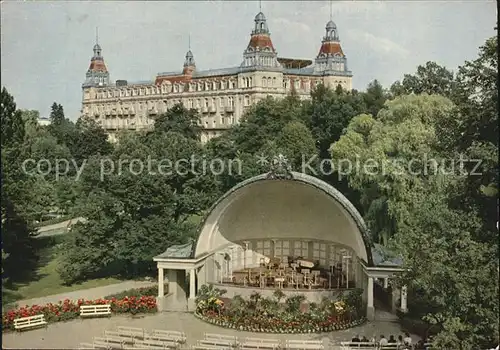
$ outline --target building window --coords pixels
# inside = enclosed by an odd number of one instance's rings
[[[272,84],[273,87],[276,87],[277,85],[277,81],[276,77],[273,77]]]
[[[290,256],[290,242],[288,241],[276,241],[275,244],[274,255],[277,257],[286,257]]]
[[[314,242],[313,245],[313,259],[315,260],[319,260],[321,266],[326,266],[327,262],[326,245],[325,243]]]
[[[234,107],[234,98],[233,97],[229,97],[229,105],[230,107]]]
[[[225,118],[221,116],[220,118],[220,122],[223,126],[225,123]]]
[[[250,104],[250,98],[247,94],[245,97],[244,95],[244,106],[249,106]]]
[[[209,107],[209,100],[206,98],[204,102],[205,102],[204,107],[207,108]]]
[[[267,87],[267,79],[268,78],[264,77],[262,79],[262,85],[263,87]]]
[[[216,121],[214,118],[212,125],[213,124],[214,129],[216,126]]]
[[[300,257],[307,258],[308,256],[308,242],[300,241],[295,241],[294,244],[294,256],[296,257]]]
[[[271,241],[267,240],[263,241],[257,241],[256,244],[256,252],[260,255],[259,258],[263,258],[264,256],[269,257],[270,257],[271,253]]]

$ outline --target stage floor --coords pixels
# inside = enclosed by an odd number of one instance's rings
[[[353,288],[345,289],[300,289],[286,288],[280,289],[285,295],[287,297],[300,294],[305,296],[308,302],[320,303],[324,297],[329,298],[334,298],[347,291],[355,289],[354,285]],[[232,298],[237,295],[246,298],[250,297],[252,293],[256,292],[260,293],[264,297],[272,297],[274,292],[278,288],[270,287],[266,287],[262,288],[258,287],[237,285],[226,283],[211,283],[217,288],[227,290],[223,297],[228,298]]]

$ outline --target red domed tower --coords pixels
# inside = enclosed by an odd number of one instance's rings
[[[337,28],[334,22],[331,19],[326,26],[326,34],[323,38],[320,49],[315,61],[315,71],[324,73],[326,75],[337,75],[340,73],[348,74],[346,57],[341,47],[339,38]]]
[[[194,57],[194,56],[191,50],[189,49],[187,53],[186,53],[184,65],[183,70],[183,74],[186,75],[192,75],[196,68]]]
[[[253,32],[252,30],[250,41],[243,55],[244,57],[241,67],[260,67],[278,68],[280,65],[277,60],[277,53],[272,43],[269,30],[266,21],[265,15],[260,11],[255,18],[255,26]]]
[[[91,59],[91,62],[88,70],[86,74],[86,79],[83,85],[85,87],[98,86],[96,87],[108,86],[110,81],[109,78],[109,73],[104,62],[103,56],[101,55],[102,51],[101,47],[98,43],[98,36],[96,30],[96,43],[93,48],[94,55]]]

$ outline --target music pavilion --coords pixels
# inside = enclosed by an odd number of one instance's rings
[[[389,278],[402,271],[400,259],[387,259],[374,247],[370,246],[367,227],[358,211],[339,191],[323,181],[306,174],[288,171],[278,173],[273,170],[269,173],[256,176],[241,182],[226,193],[210,208],[199,229],[197,240],[184,245],[173,246],[153,259],[157,262],[159,287],[158,304],[160,310],[185,310],[194,311],[196,293],[203,284],[210,284],[227,290],[225,297],[231,298],[236,295],[247,296],[256,291],[267,297],[278,287],[286,294],[303,293],[309,301],[319,302],[323,296],[333,296],[346,289],[363,288],[363,299],[367,306],[367,319],[374,319],[374,281],[387,291]],[[403,312],[407,310],[406,287],[399,289],[401,304],[393,307],[400,307]],[[165,296],[164,283],[168,281],[168,291]]]

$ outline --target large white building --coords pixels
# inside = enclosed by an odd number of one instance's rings
[[[348,90],[352,89],[352,73],[348,70],[346,57],[342,50],[336,25],[331,19],[326,26],[326,32],[315,60],[279,58],[271,38],[264,14],[260,11],[255,18],[255,25],[248,44],[243,53],[243,62],[235,67],[197,71],[192,50],[187,51],[183,71],[158,73],[154,80],[135,83],[119,80],[112,84],[98,43],[93,47],[94,54],[83,85],[82,117],[94,118],[109,134],[113,140],[119,130],[147,130],[153,126],[155,116],[162,113],[175,104],[181,102],[188,108],[194,108],[199,111],[203,128],[202,143],[238,122],[248,107],[267,96],[282,97],[294,90],[300,98],[309,98],[311,89],[320,83],[333,88],[339,85]]]

